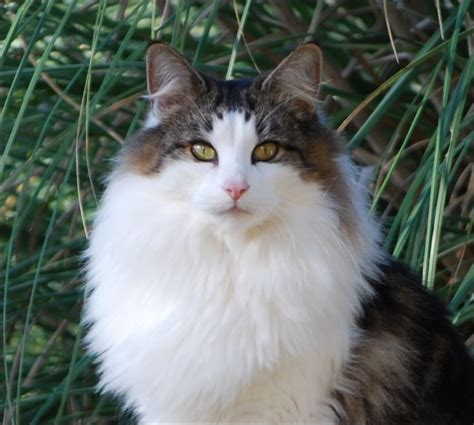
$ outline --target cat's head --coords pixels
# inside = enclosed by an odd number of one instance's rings
[[[198,216],[212,224],[247,229],[275,220],[281,219],[298,210],[314,210],[318,203],[331,210],[341,223],[350,222],[351,197],[341,161],[341,147],[333,133],[322,121],[317,98],[321,80],[322,58],[320,47],[313,43],[303,44],[270,73],[253,79],[219,81],[196,72],[182,56],[167,44],[157,43],[150,46],[147,53],[147,77],[149,97],[151,106],[143,129],[129,142],[123,151],[121,167],[129,172],[150,178],[156,188],[156,197],[168,204],[173,203],[194,216]]]

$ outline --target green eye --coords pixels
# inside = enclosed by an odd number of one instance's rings
[[[264,142],[259,145],[253,150],[252,157],[253,161],[269,161],[274,158],[277,154],[279,149],[277,144],[272,142]]]
[[[204,142],[196,142],[191,147],[191,152],[195,158],[201,161],[210,162],[215,160],[217,156],[215,149],[209,144]]]

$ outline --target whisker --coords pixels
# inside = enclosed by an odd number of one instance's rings
[[[290,228],[282,215],[278,213],[278,210],[275,210],[272,215],[273,217],[271,218],[272,222],[276,225],[277,229],[280,229],[285,230],[289,237],[293,248],[294,254],[297,254],[297,248],[294,236]],[[274,218],[278,218],[279,220],[278,221]],[[280,224],[281,226],[278,225]]]

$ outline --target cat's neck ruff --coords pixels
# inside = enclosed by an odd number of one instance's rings
[[[314,206],[310,209],[291,209],[240,233],[239,227],[213,225],[206,217],[177,203],[167,202],[166,172],[156,176],[140,176],[121,171],[112,178],[96,220],[96,227],[89,251],[89,297],[86,320],[94,325],[88,336],[90,347],[96,354],[108,353],[101,358],[102,386],[118,394],[127,394],[127,401],[146,417],[187,421],[186,411],[213,421],[226,410],[216,411],[216,406],[239,404],[244,390],[253,391],[256,385],[275,385],[271,378],[275,366],[288,363],[288,373],[293,374],[291,359],[311,358],[308,379],[318,381],[318,396],[313,395],[313,403],[322,402],[334,384],[339,369],[348,357],[353,337],[354,321],[363,299],[370,295],[364,276],[374,271],[375,243],[370,233],[362,234],[371,225],[354,216],[360,233],[349,237],[340,229],[339,220],[330,199],[314,183],[308,184],[314,195]],[[176,380],[188,383],[176,395]],[[229,420],[241,419],[230,406]],[[155,405],[153,412],[141,407]]]

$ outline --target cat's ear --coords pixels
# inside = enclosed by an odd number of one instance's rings
[[[174,110],[189,101],[193,101],[199,94],[205,84],[204,80],[191,66],[184,57],[173,48],[165,43],[155,42],[149,46],[146,55],[147,84],[148,92],[148,97],[152,102],[152,113],[158,117]]]
[[[287,103],[288,107],[294,107],[299,109],[304,112],[313,114],[316,109],[317,99],[321,82],[322,70],[322,52],[318,45],[314,42],[310,42],[302,45],[297,48],[286,58],[279,64],[275,70],[268,75],[261,86],[263,90],[267,90],[273,96],[277,96],[277,101]]]

